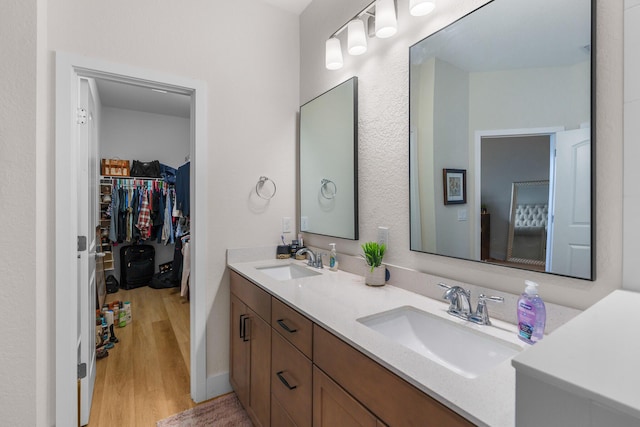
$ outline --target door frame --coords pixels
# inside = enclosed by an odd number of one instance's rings
[[[186,94],[191,96],[191,116],[190,149],[191,155],[190,182],[191,218],[190,327],[190,371],[191,397],[196,403],[207,399],[206,344],[206,309],[207,221],[209,214],[207,199],[208,176],[207,117],[207,101],[208,95],[206,82],[167,74],[160,72],[62,52],[56,52],[55,139],[55,355],[56,425],[77,425],[77,345],[75,333],[78,327],[78,303],[75,297],[77,282],[77,239],[76,235],[77,211],[69,208],[77,204],[76,163],[76,143],[78,135],[75,129],[79,77],[102,78],[142,86]]]
[[[472,257],[480,261],[481,251],[481,220],[480,215],[476,215],[481,211],[481,147],[483,138],[516,137],[520,137],[542,135],[552,135],[565,130],[565,126],[550,126],[552,127],[508,129],[486,130],[475,131],[474,136],[474,146],[475,152],[474,165],[475,169],[474,174],[474,197],[472,221],[474,233],[473,231]],[[551,141],[552,145],[550,148],[550,193],[553,186],[553,178],[555,166],[555,160],[553,155],[554,149],[554,140],[552,137]],[[553,208],[550,204],[549,208],[551,213]]]

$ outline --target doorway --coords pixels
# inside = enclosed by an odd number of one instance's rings
[[[79,216],[75,207],[79,205],[78,195],[77,170],[79,166],[78,133],[78,118],[79,82],[81,78],[92,78],[171,93],[185,95],[190,98],[189,144],[191,156],[190,181],[191,216],[190,335],[190,381],[191,397],[196,403],[207,399],[206,380],[206,298],[205,284],[207,197],[207,167],[206,84],[202,82],[79,56],[57,53],[56,58],[56,259],[56,307],[65,307],[56,311],[56,425],[77,425],[77,390],[76,379],[80,373],[82,365],[87,363],[76,350],[79,346],[77,332],[82,326],[82,319],[78,316],[83,300],[78,296],[83,286],[77,265],[78,254],[85,250],[79,244],[77,229]]]

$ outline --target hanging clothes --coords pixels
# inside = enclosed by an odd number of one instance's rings
[[[143,240],[147,240],[150,235],[151,218],[150,217],[149,202],[148,193],[145,189],[142,193],[142,201],[139,214],[138,221],[136,226],[140,232],[140,238]]]
[[[188,162],[178,168],[176,175],[176,182],[175,186],[176,192],[176,209],[182,213],[182,216],[190,216],[190,162]]]
[[[111,198],[111,213],[109,235],[109,240],[114,243],[117,242],[117,230],[119,206],[119,200],[117,188],[115,185],[112,187]]]
[[[181,296],[186,297],[189,291],[190,265],[190,243],[189,236],[186,236],[182,239],[183,243],[183,247],[182,251],[183,257],[182,273],[181,288]]]

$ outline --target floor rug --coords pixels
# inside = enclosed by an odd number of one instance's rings
[[[195,407],[157,422],[157,427],[202,427],[206,426],[223,427],[251,427],[252,424],[247,414],[241,405],[235,393],[230,393],[222,396],[199,405]]]

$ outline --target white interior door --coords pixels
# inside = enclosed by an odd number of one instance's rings
[[[591,275],[591,162],[590,135],[590,128],[584,128],[556,133],[555,206],[553,221],[553,239],[550,272],[589,279]],[[557,201],[572,201],[572,203],[562,203]]]
[[[95,103],[89,79],[81,78],[79,91],[80,97],[79,101],[80,115],[81,119],[78,124],[77,170],[78,196],[77,212],[78,218],[78,236],[86,236],[86,250],[78,250],[78,281],[77,285],[78,307],[78,347],[79,363],[86,365],[86,374],[81,380],[80,413],[80,422],[82,426],[88,424],[96,372],[95,368],[96,356],[95,316],[96,294],[96,266],[95,257],[101,255],[96,235],[96,227],[98,223],[98,185],[97,135],[95,111]]]

